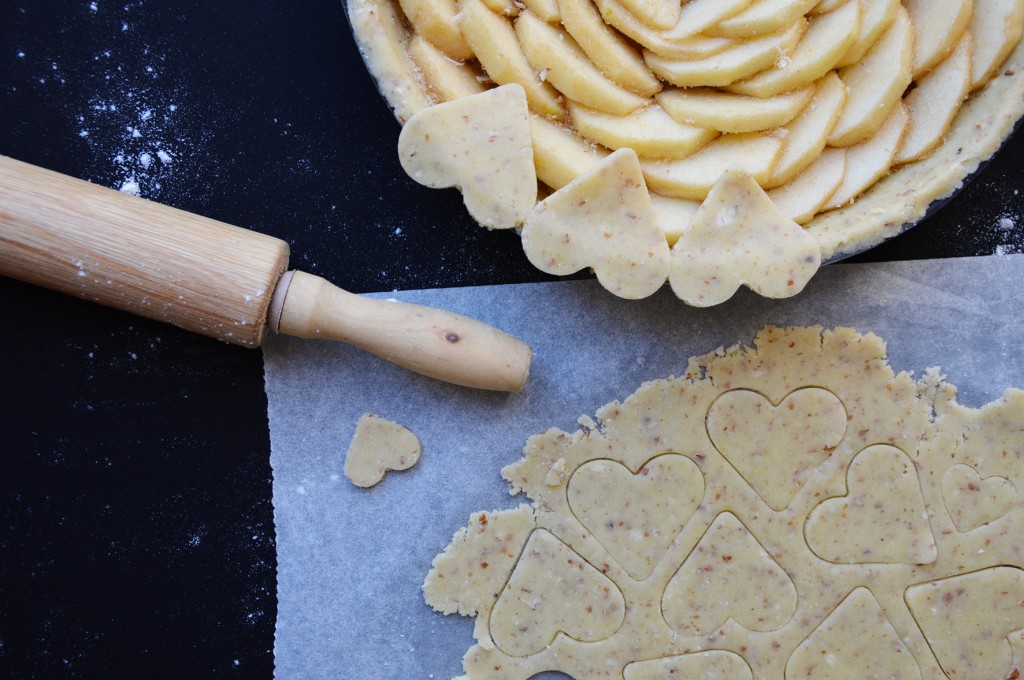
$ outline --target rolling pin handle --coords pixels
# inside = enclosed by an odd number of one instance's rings
[[[277,332],[301,338],[339,340],[359,347],[386,360],[423,375],[458,385],[487,390],[516,392],[523,388],[528,378],[532,352],[528,345],[510,335],[478,321],[453,313],[423,306],[356,295],[335,286],[320,277],[296,270],[279,283],[272,303],[275,308],[270,322]]]

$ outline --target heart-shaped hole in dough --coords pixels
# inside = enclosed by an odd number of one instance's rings
[[[781,510],[787,507],[812,474],[831,454],[845,434],[847,422],[845,407],[833,393],[820,388],[805,388],[789,393],[777,407],[759,393],[748,390],[732,390],[721,395],[708,410],[707,430],[713,444],[771,508]]]
[[[950,678],[1008,678],[1014,657],[1008,638],[1024,628],[1024,571],[1015,567],[1001,566],[909,587],[905,595],[906,602],[925,635],[943,670]]]
[[[825,500],[811,511],[805,525],[805,536],[810,549],[822,559],[837,563],[927,564],[934,562],[938,554],[914,463],[902,450],[888,445],[875,445],[864,449],[852,460],[847,473],[848,495]]]
[[[648,577],[677,535],[692,516],[704,495],[704,479],[697,465],[684,455],[666,454],[649,460],[634,474],[618,461],[601,459],[588,462],[574,472],[568,487],[568,502],[573,513],[633,579],[642,580]]]
[[[1012,510],[1017,498],[1016,488],[1010,480],[995,476],[982,479],[977,470],[966,465],[958,464],[950,468],[943,476],[941,486],[943,500],[957,529],[963,533],[968,533],[984,525],[999,519]]]
[[[609,578],[548,531],[540,528],[532,533],[513,572],[501,593],[491,613],[490,628],[492,639],[499,649],[512,656],[524,657],[541,651],[561,632],[579,641],[588,642],[607,639],[621,627],[625,616],[625,603],[622,593]]]
[[[666,621],[673,630],[688,635],[703,635],[711,633],[731,620],[749,630],[764,632],[781,628],[795,613],[798,601],[797,591],[790,577],[732,513],[724,512],[719,515],[669,582],[662,599],[662,610]]]

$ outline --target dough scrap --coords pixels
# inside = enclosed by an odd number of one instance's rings
[[[607,460],[594,460],[578,468],[568,488],[568,503],[574,514],[616,560],[638,581],[648,577],[664,553],[697,508],[704,494],[703,478],[695,464],[686,456],[666,455],[652,459],[634,474],[618,462]],[[621,489],[630,489],[624,495]]]
[[[752,346],[736,346],[691,359],[682,376],[647,382],[626,399],[603,406],[574,433],[552,429],[529,438],[522,459],[501,470],[513,493],[526,493],[533,505],[489,514],[485,527],[475,517],[434,562],[423,589],[427,603],[441,611],[476,615],[476,643],[462,659],[467,679],[525,680],[542,671],[559,671],[575,678],[729,677],[773,680],[866,678],[1002,680],[1024,671],[1024,499],[1005,490],[1024,486],[1024,392],[1014,389],[979,410],[960,406],[951,387],[931,368],[918,380],[890,369],[882,339],[846,328],[768,328],[759,331]],[[825,532],[822,518],[843,523],[842,529]],[[1002,499],[990,507],[981,498]]]
[[[360,417],[345,457],[344,472],[347,478],[357,486],[366,488],[373,486],[381,481],[388,470],[405,470],[416,464],[421,454],[421,445],[416,435],[400,424],[390,421],[373,414],[366,413]]]

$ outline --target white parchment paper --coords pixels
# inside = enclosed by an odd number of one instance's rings
[[[461,674],[461,655],[473,644],[471,619],[434,614],[423,601],[420,587],[433,559],[474,511],[514,507],[527,499],[510,497],[499,468],[518,459],[527,438],[552,426],[574,432],[578,417],[632,393],[643,381],[682,373],[689,357],[738,343],[749,344],[762,324],[848,326],[885,338],[892,367],[919,375],[937,365],[960,390],[960,402],[977,407],[999,397],[1005,388],[1024,384],[1024,255],[825,267],[794,300],[769,301],[745,292],[716,309],[690,309],[665,291],[643,302],[617,300],[591,281],[391,293],[383,296],[444,308],[481,319],[522,338],[534,348],[533,371],[525,391],[514,395],[489,393],[450,386],[406,372],[361,351],[339,344],[272,337],[265,346],[266,385],[269,401],[278,561],[278,613],[275,648],[278,679],[452,678]],[[407,425],[422,441],[422,459],[411,470],[393,473],[372,489],[357,489],[342,475],[343,459],[358,417],[368,411]]]

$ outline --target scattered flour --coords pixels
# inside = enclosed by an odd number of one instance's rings
[[[132,28],[131,12],[141,11],[142,3],[120,5],[92,2],[88,6],[90,20],[110,22],[121,29],[112,45],[95,53],[89,73],[93,93],[76,117],[79,137],[99,156],[109,163],[109,171],[92,179],[98,183],[135,195],[158,199],[167,197],[176,176],[187,177],[189,165],[201,162],[207,134],[190,123],[195,114],[190,111],[188,93],[171,78],[164,77],[161,66],[169,60],[166,52],[145,42]],[[174,190],[187,191],[189,187],[179,184]]]
[[[1024,240],[1020,233],[1015,233],[1018,223],[1014,216],[1008,215],[1004,215],[998,219],[998,229],[1001,235],[1005,240],[1004,244],[997,245],[994,252],[995,255],[1007,255],[1024,253]]]

